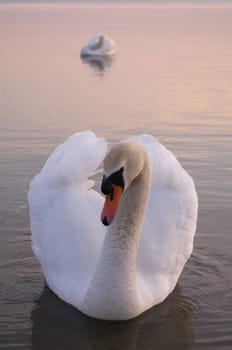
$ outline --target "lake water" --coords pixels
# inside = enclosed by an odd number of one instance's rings
[[[232,50],[232,5],[175,5],[170,6],[129,4],[111,5],[0,5],[0,198],[0,349],[141,349],[232,349],[232,254]],[[194,178],[199,196],[199,216],[194,251],[182,274],[176,289],[165,302],[132,321],[119,323],[98,321],[88,318],[61,301],[46,287],[40,267],[31,250],[27,197],[29,183],[54,148],[73,132],[92,128],[99,136],[103,135],[112,143],[134,134],[151,133],[170,149]],[[82,61],[78,52],[90,37],[99,32],[103,32],[114,38],[118,45],[118,55],[111,61]]]

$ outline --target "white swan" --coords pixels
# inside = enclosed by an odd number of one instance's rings
[[[48,159],[40,173],[32,181],[29,193],[30,214],[33,248],[34,252],[41,264],[48,285],[60,298],[74,306],[86,314],[98,318],[112,320],[125,320],[135,317],[151,307],[163,301],[174,288],[184,266],[192,251],[197,217],[197,197],[193,181],[170,152],[150,135],[142,135],[117,144],[107,153],[107,144],[103,138],[97,138],[94,133],[88,131],[75,134],[57,148]],[[106,196],[106,202],[99,193],[92,189],[89,178],[101,163],[104,158],[104,174],[102,184],[102,190]],[[101,224],[100,215],[105,225],[110,224],[107,229]]]
[[[110,56],[115,54],[116,52],[116,44],[112,39],[107,36],[103,34],[98,34],[96,35],[90,39],[86,46],[84,46],[81,50],[81,56]]]

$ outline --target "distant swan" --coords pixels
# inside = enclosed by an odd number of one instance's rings
[[[103,34],[99,34],[90,39],[86,46],[84,46],[81,50],[81,56],[110,56],[116,53],[116,45],[114,41],[110,38],[106,36]]]
[[[133,318],[162,301],[172,292],[187,260],[191,255],[196,227],[198,202],[194,184],[192,179],[181,166],[172,153],[150,135],[137,136],[117,144],[107,151],[107,144],[104,138],[97,138],[93,132],[87,131],[74,134],[53,152],[40,172],[31,183],[29,194],[30,215],[33,251],[40,262],[49,287],[62,299],[92,317],[110,320],[124,320]],[[101,189],[105,196],[105,204],[102,196],[92,188],[93,182],[88,179],[103,162],[103,177]],[[107,228],[100,222],[100,217]]]

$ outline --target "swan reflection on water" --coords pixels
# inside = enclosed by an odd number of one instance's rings
[[[129,321],[118,322],[104,321],[94,319],[84,315],[76,309],[60,300],[46,285],[41,295],[35,302],[35,306],[31,313],[32,327],[32,349],[37,350],[41,349],[46,350],[52,347],[57,350],[62,349],[88,349],[92,350],[119,349],[135,350],[147,348],[147,349],[178,350],[189,350],[193,348],[194,338],[192,323],[192,311],[191,306],[181,294],[178,285],[170,296],[161,304],[151,309],[140,316]]]
[[[95,74],[103,75],[104,71],[107,69],[111,68],[112,65],[114,61],[114,57],[110,56],[81,56],[82,63],[87,64],[88,64]]]

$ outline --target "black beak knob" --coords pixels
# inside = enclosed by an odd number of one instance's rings
[[[103,177],[103,181],[102,179],[101,189],[102,193],[106,195],[110,193],[112,190],[112,183],[109,177],[108,179],[104,174]]]

